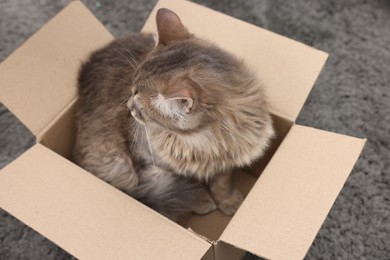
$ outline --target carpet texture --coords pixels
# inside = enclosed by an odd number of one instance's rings
[[[326,130],[358,137],[368,137],[368,142],[363,153],[321,229],[305,259],[390,259],[390,154],[389,150],[390,108],[389,92],[390,88],[390,1],[384,0],[304,1],[258,0],[196,0],[201,4],[331,53],[330,57],[307,101],[299,116],[298,123]],[[32,0],[0,0],[0,62],[4,59],[46,22],[66,5],[68,1]],[[73,259],[70,255],[5,212],[0,209],[0,259]],[[114,35],[119,36],[128,31],[139,31],[156,1],[102,1],[83,1],[98,18]],[[0,168],[5,166],[34,143],[33,137],[29,132],[7,109],[0,105]]]

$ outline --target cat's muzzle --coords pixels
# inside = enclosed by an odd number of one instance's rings
[[[144,118],[142,115],[142,107],[139,102],[136,98],[130,98],[128,102],[127,101],[127,106],[128,108],[131,112],[131,114],[138,122],[143,123],[144,119]]]

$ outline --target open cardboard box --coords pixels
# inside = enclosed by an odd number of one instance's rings
[[[158,8],[167,7],[177,12],[191,32],[213,41],[244,59],[256,72],[266,87],[271,105],[277,136],[264,158],[249,168],[237,171],[233,183],[248,196],[232,219],[217,212],[204,216],[189,216],[181,221],[179,226],[119,191],[72,163],[71,152],[75,135],[73,117],[77,100],[76,81],[78,69],[92,51],[103,46],[113,39],[109,32],[103,27],[81,2],[75,1],[70,4],[0,65],[0,99],[36,136],[37,144],[3,169],[0,173],[0,206],[7,211],[76,257],[84,259],[238,259],[248,252],[270,259],[302,259],[305,255],[348,176],[366,141],[359,139],[298,125],[294,122],[327,57],[326,53],[314,49],[297,42],[187,1],[160,0],[142,30],[150,32],[155,31],[155,14]]]

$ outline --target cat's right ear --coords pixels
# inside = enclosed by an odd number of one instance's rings
[[[156,18],[157,27],[159,40],[159,44],[165,45],[173,42],[186,39],[191,36],[187,29],[185,28],[180,19],[174,12],[166,8],[162,8],[158,10]]]

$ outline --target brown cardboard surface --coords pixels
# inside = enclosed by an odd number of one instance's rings
[[[179,0],[160,0],[154,9],[143,27],[142,31],[156,32],[155,15],[159,8],[164,7],[171,9],[179,15],[184,25],[194,34],[214,42],[245,60],[250,67],[256,72],[259,78],[264,83],[274,113],[294,121],[302,107],[317,77],[327,58],[327,54],[298,42],[247,23],[199,5],[190,2]]]
[[[0,66],[0,100],[37,136],[76,96],[76,81],[80,65],[92,51],[108,43],[112,38],[111,34],[103,27],[80,1],[72,2],[40,30],[35,34],[15,52],[8,57]]]
[[[69,160],[72,160],[72,153],[75,142],[76,132],[76,128],[74,119],[77,106],[76,107],[77,99],[76,99],[72,102],[71,102],[67,108],[57,116],[57,118],[51,122],[45,130],[44,129],[42,135],[37,136],[38,142],[42,144],[63,157]]]
[[[244,202],[221,236],[221,240],[269,259],[302,259],[305,255],[319,229],[347,178],[364,145],[365,140],[350,137],[323,131],[312,128],[294,125],[284,140]]]
[[[37,144],[0,172],[0,207],[7,211],[60,246],[79,259],[199,259],[210,249],[210,244],[141,204],[41,145]]]

